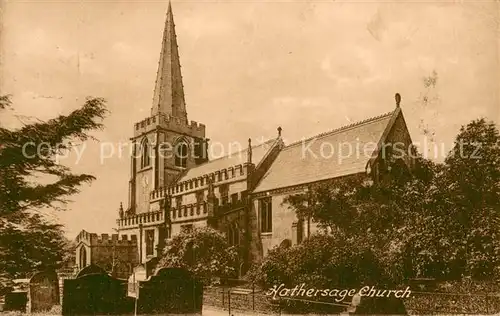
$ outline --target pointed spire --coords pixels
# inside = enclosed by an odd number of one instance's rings
[[[179,56],[171,4],[169,1],[167,14],[166,18],[159,63],[153,98],[152,115],[160,113],[166,114],[187,120],[183,86]]]

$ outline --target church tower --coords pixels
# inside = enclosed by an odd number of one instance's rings
[[[163,36],[159,62],[154,91],[151,112],[151,116],[135,124],[134,129],[134,135],[131,139],[134,148],[131,160],[131,178],[129,182],[129,199],[127,215],[143,213],[149,210],[149,201],[150,192],[167,186],[175,181],[182,172],[207,160],[206,150],[205,125],[192,121],[188,121],[175,28],[171,4],[169,3]]]

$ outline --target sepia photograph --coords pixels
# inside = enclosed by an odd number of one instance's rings
[[[500,315],[500,0],[0,0],[0,315],[201,315],[205,316],[290,315]]]

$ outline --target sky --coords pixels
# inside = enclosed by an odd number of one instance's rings
[[[413,141],[420,144],[434,142],[449,147],[460,127],[473,119],[484,117],[497,123],[500,119],[500,79],[499,40],[500,6],[498,1],[180,1],[172,1],[189,119],[207,125],[207,138],[224,144],[253,138],[254,143],[277,136],[277,127],[281,125],[285,142],[294,141],[393,110],[395,92],[402,95],[401,105]],[[11,94],[15,110],[1,115],[2,123],[15,128],[22,121],[34,118],[46,120],[60,114],[67,114],[81,106],[88,95],[106,98],[110,113],[104,122],[106,128],[93,134],[99,140],[81,144],[81,160],[75,152],[61,161],[77,172],[94,174],[98,180],[82,187],[80,194],[73,196],[66,212],[54,214],[55,218],[65,225],[68,236],[72,238],[82,229],[92,232],[113,232],[120,202],[127,203],[130,160],[126,152],[101,161],[100,150],[103,142],[126,143],[133,133],[133,124],[149,116],[168,1],[0,1],[0,94]],[[423,80],[436,72],[436,84],[426,88]]]

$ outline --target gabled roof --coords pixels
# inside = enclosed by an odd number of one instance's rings
[[[335,178],[358,173],[365,172],[367,164],[376,152],[377,148],[389,132],[397,117],[401,112],[399,107],[394,111],[346,126],[303,140],[293,143],[284,147],[253,192],[256,193]]]
[[[247,149],[233,153],[230,153],[229,155],[209,161],[205,163],[187,170],[185,174],[180,177],[177,182],[181,182],[199,177],[221,170],[239,165],[242,165],[247,162]],[[258,145],[252,146],[252,163],[257,167],[271,148],[275,145],[277,141],[275,138]]]

